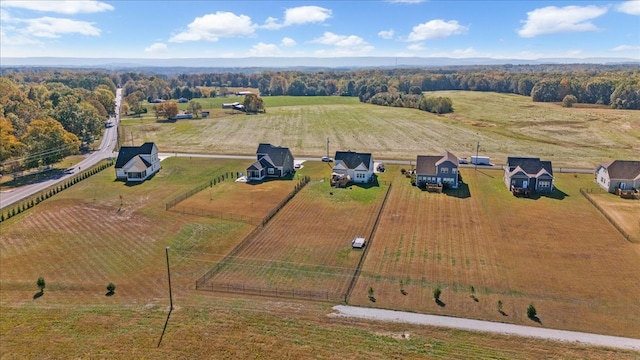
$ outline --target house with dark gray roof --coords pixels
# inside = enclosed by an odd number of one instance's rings
[[[157,146],[151,142],[147,142],[140,146],[122,146],[119,151],[115,166],[116,178],[120,180],[140,182],[145,180],[160,170],[160,163]]]
[[[618,189],[623,190],[636,190],[640,189],[640,161],[622,160],[615,160],[610,162],[604,163],[598,166],[595,171],[595,180],[599,186],[611,193],[616,193]]]
[[[334,165],[332,169],[332,183],[345,185],[349,182],[362,183],[366,183],[371,181],[374,173],[374,161],[372,155],[369,153],[359,153],[351,151],[336,151],[334,158]]]
[[[294,158],[289,148],[274,146],[268,143],[260,143],[256,151],[257,161],[252,164],[246,169],[248,181],[260,181],[266,178],[281,178],[291,176],[294,172]]]
[[[430,185],[434,185],[440,187],[444,185],[450,188],[458,188],[459,180],[459,176],[458,167],[459,161],[457,157],[448,151],[446,151],[440,155],[417,155],[415,174],[416,174],[416,185],[421,188],[424,188]]]
[[[553,176],[552,163],[549,161],[543,161],[538,158],[516,157],[508,157],[504,172],[504,182],[508,189],[515,195],[520,194],[527,195],[533,192],[549,192],[553,191]]]

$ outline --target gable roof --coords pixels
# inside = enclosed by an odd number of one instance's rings
[[[418,155],[416,163],[416,174],[436,174],[437,171],[436,164],[440,159],[441,161],[441,156],[433,155]]]
[[[343,162],[348,169],[355,169],[361,165],[367,170],[373,170],[368,168],[372,159],[372,155],[369,153],[358,153],[350,151],[336,151],[334,159],[336,167],[339,162]]]
[[[508,157],[507,162],[507,166],[509,173],[517,171],[515,170],[520,170],[529,175],[540,175],[545,172],[552,176],[553,176],[552,164],[551,161],[542,161],[538,158],[512,157]]]
[[[418,155],[416,163],[416,173],[421,174],[437,174],[437,166],[438,166],[447,161],[452,162],[457,168],[459,159],[457,157],[448,151],[446,151],[440,155]]]
[[[284,147],[280,147],[274,146],[268,143],[260,143],[256,152],[259,161],[264,157],[273,166],[278,166],[280,167],[285,165],[285,161],[287,158],[292,156],[289,148]]]
[[[136,156],[141,155],[151,155],[155,146],[154,142],[147,142],[140,146],[122,146],[119,151],[115,166],[115,168],[121,168],[127,164],[130,160]]]
[[[624,179],[633,180],[640,179],[640,161],[622,160],[615,160],[611,162],[600,165],[608,170],[610,180],[611,179]]]

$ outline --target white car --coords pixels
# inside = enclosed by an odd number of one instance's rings
[[[323,157],[320,159],[324,162],[331,162],[333,161],[332,158],[324,156],[325,157]]]

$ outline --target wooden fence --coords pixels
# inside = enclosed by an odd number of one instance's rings
[[[263,218],[259,225],[254,229],[230,252],[219,262],[196,281],[196,290],[206,286],[207,282],[226,265],[226,263],[233,258],[251,243],[251,242],[268,222],[310,181],[310,178],[305,176],[299,180],[299,182],[291,193]],[[219,288],[218,291],[222,291]]]
[[[222,174],[217,177],[192,189],[191,189],[184,193],[177,196],[165,204],[165,210],[169,210],[180,202],[186,199],[203,190],[208,187],[212,187],[217,184],[228,179],[232,179],[239,174],[232,172],[227,172],[224,174]]]

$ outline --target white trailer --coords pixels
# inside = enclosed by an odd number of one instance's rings
[[[357,237],[352,240],[352,247],[355,248],[362,248],[365,246],[366,242],[364,237]]]
[[[490,158],[485,156],[471,156],[471,164],[480,165],[491,165],[490,160]]]

